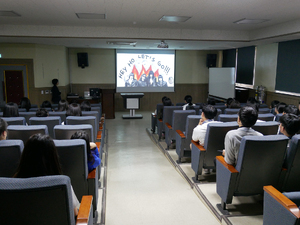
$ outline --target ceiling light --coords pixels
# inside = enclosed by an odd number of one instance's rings
[[[76,16],[80,19],[106,19],[106,14],[89,13],[76,13]]]
[[[174,22],[185,22],[192,17],[184,16],[163,16],[163,17],[159,19],[159,21]]]
[[[21,15],[16,13],[17,12],[11,11],[0,11],[0,16],[15,17],[21,17]]]
[[[107,44],[114,45],[127,45],[135,47],[137,43],[138,42],[129,42],[115,41],[107,41]]]
[[[262,23],[270,20],[264,19],[248,19],[244,18],[244,19],[239,20],[232,23],[241,24],[257,24]]]
[[[160,44],[158,44],[157,48],[169,48],[168,44],[163,40],[162,40]]]

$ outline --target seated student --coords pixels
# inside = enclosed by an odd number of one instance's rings
[[[18,106],[16,103],[10,102],[6,104],[5,105],[3,112],[3,117],[19,117],[19,113]]]
[[[291,105],[286,105],[283,109],[283,114],[288,114],[288,113],[296,115],[299,115],[299,109],[294,105],[289,104]]]
[[[36,112],[36,117],[48,117],[49,115],[48,111],[46,109],[42,108],[40,110],[39,108]]]
[[[280,103],[278,100],[273,100],[271,103],[270,107],[271,111],[272,114],[276,115],[275,110],[275,106]]]
[[[88,141],[90,140],[87,132],[83,131],[76,131],[71,137],[71,139],[82,139],[86,141],[87,151],[88,167],[88,171],[91,172],[91,171],[99,166],[101,162],[101,160],[99,157],[99,152],[97,147],[95,143]]]
[[[58,175],[62,175],[62,172],[56,147],[51,137],[47,135],[37,134],[33,134],[25,144],[17,171],[14,176],[16,178],[26,178],[44,176]],[[74,212],[75,216],[78,214],[78,210],[79,202],[71,186]]]
[[[51,108],[52,112],[53,110],[52,106],[50,102],[51,101],[46,101],[48,100],[44,101],[43,100],[43,104],[42,102],[41,108]]]
[[[198,142],[199,142],[200,145],[204,146],[204,142],[207,128],[207,125],[212,122],[214,122],[214,118],[217,114],[217,110],[214,106],[210,105],[205,105],[207,106],[203,106],[201,117],[200,121],[199,119],[199,124],[193,129],[192,138],[193,141]]]
[[[7,134],[7,127],[8,125],[6,121],[1,118],[0,119],[0,140],[6,140]]]
[[[166,97],[163,101],[163,106],[172,106],[172,104],[171,99],[167,97],[167,99]],[[159,111],[161,112],[158,112],[158,119],[163,119],[163,108]]]
[[[187,110],[188,105],[189,107],[193,107],[196,105],[192,103],[192,96],[190,95],[186,95],[184,99],[186,104],[184,105],[183,106],[183,110]]]
[[[216,104],[215,100],[211,99],[208,99],[207,104],[208,105],[216,105]]]
[[[284,108],[287,104],[283,102],[280,103],[275,106],[275,112],[276,114],[280,114],[283,113]]]
[[[27,112],[28,112],[31,107],[31,105],[30,100],[26,97],[22,97],[24,98],[21,98],[19,106],[19,108],[25,108]]]
[[[225,162],[231,165],[235,165],[237,160],[240,146],[241,140],[244,136],[263,136],[262,134],[256,131],[251,128],[256,122],[258,117],[258,114],[254,108],[247,106],[245,106],[240,109],[238,113],[238,118],[237,120],[239,127],[238,129],[227,132],[224,143],[225,148],[223,151],[223,155],[225,155]]]
[[[234,109],[241,108],[240,103],[240,102],[234,99],[233,100],[230,104],[228,108]]]
[[[228,109],[230,105],[234,99],[232,98],[228,98],[226,101],[225,105]]]
[[[71,103],[68,108],[66,112],[66,113],[67,118],[69,116],[82,116],[82,112],[79,104],[75,103]]]
[[[285,135],[286,136],[291,139],[300,129],[300,118],[296,115],[288,113],[283,115],[282,115],[279,120],[280,124],[279,128],[281,133]]]
[[[60,100],[58,104],[58,110],[56,111],[66,111],[67,109],[69,104],[68,103],[66,100]]]
[[[81,111],[91,111],[91,105],[89,101],[83,101],[80,106],[81,107]]]

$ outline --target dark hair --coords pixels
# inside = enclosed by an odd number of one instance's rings
[[[38,109],[36,112],[36,117],[48,117],[49,115],[48,111],[44,108],[40,108],[42,109]]]
[[[58,81],[59,83],[58,79],[53,79],[52,82],[53,85],[57,85]]]
[[[50,102],[51,101],[46,101],[48,100],[44,101],[43,102],[41,106],[41,108],[51,108],[52,110],[52,106]]]
[[[288,134],[291,136],[295,135],[299,130],[300,128],[300,118],[296,115],[288,113],[283,115],[282,115],[279,120],[279,121],[282,125]]]
[[[239,110],[238,115],[242,124],[242,126],[247,127],[251,127],[256,123],[258,116],[258,112],[252,107],[248,106],[244,106]]]
[[[148,75],[150,75],[148,76],[152,75],[154,76],[154,72],[151,70]]]
[[[271,108],[274,108],[276,105],[280,103],[278,100],[273,100],[271,103]]]
[[[292,104],[285,106],[283,110],[284,113],[290,113],[296,115],[300,114],[299,113],[299,109],[294,105],[290,105]]]
[[[62,175],[61,167],[59,163],[58,155],[57,150],[53,141],[51,137],[47,135],[37,134],[33,134],[26,143],[22,153],[19,165],[16,173],[13,177],[20,178],[25,178],[42,176],[55,175]]]
[[[58,104],[58,110],[56,111],[66,111],[67,109],[69,104],[68,103],[66,100],[60,100]]]
[[[82,114],[81,110],[80,105],[76,103],[71,103],[73,104],[70,104],[66,112],[66,116],[82,116]]]
[[[19,117],[19,112],[17,104],[12,102],[10,102],[6,104],[5,105],[3,112],[3,117]]]
[[[240,102],[234,99],[229,106],[229,108],[241,108],[240,103]]]
[[[283,111],[285,107],[287,104],[283,102],[280,103],[275,106],[275,109],[277,109],[278,113],[283,113]]]
[[[1,118],[0,119],[0,135],[5,131],[7,131],[7,127],[8,125],[6,121]]]
[[[192,96],[190,95],[186,95],[184,99],[189,105],[192,105]]]
[[[24,98],[21,98],[20,102],[19,106],[20,104],[20,108],[25,108],[27,112],[28,112],[31,107],[31,105],[30,100],[26,97],[22,97]]]
[[[81,111],[91,111],[91,105],[89,101],[83,101],[80,106],[81,107]]]
[[[228,109],[230,105],[234,99],[233,98],[229,98],[226,100],[226,105]]]
[[[160,75],[158,77],[158,81],[161,77],[163,81],[163,77],[164,76]]]
[[[247,101],[247,104],[245,105],[251,105],[249,106],[254,105],[252,106],[256,105],[255,108],[257,111],[258,113],[259,110],[260,102],[258,101],[253,97],[249,97]]]
[[[170,98],[165,98],[164,102],[163,103],[164,106],[172,106],[172,103]]]
[[[205,117],[208,119],[213,119],[217,114],[217,110],[214,106],[210,105],[205,105],[204,107],[203,105],[202,112],[203,112]]]
[[[254,104],[248,103],[245,105],[253,108],[258,112],[259,112],[259,108],[258,104]]]
[[[207,104],[210,105],[215,105],[216,104],[215,100],[211,99],[208,99]]]
[[[71,137],[71,139],[81,139],[85,141],[86,143],[87,155],[88,161],[94,162],[93,161],[95,160],[91,152],[90,145],[90,141],[88,133],[86,131],[80,130],[81,131],[76,131]]]
[[[164,100],[168,98],[167,96],[163,96],[162,98],[162,102],[163,104]]]
[[[195,108],[192,104],[188,104],[190,105],[186,106],[186,110],[195,110]]]

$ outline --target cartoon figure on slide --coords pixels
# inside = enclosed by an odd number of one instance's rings
[[[160,87],[168,87],[167,82],[163,80],[163,76],[161,75],[159,75],[158,78],[157,86]]]
[[[146,87],[147,85],[146,78],[146,74],[142,74],[142,75],[139,81],[138,82],[138,86],[141,87]]]
[[[128,80],[125,82],[125,87],[137,87],[138,86],[138,82],[135,78],[134,80],[134,75],[135,74],[131,73],[130,72]]]
[[[155,79],[154,74],[152,70],[151,72],[150,70],[149,75],[147,78],[146,83],[147,81],[147,86],[150,87],[155,87],[156,85],[156,77]]]

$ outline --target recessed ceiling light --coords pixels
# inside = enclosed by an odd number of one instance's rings
[[[159,21],[174,22],[185,22],[191,18],[192,17],[184,16],[163,16]]]
[[[106,19],[106,14],[102,14],[90,13],[76,13],[76,16],[80,19]]]
[[[0,16],[15,17],[21,17],[21,15],[16,13],[17,12],[11,11],[0,11]]]
[[[136,41],[134,42],[130,42],[116,41],[107,41],[107,44],[112,45],[125,45],[134,46],[134,48],[137,43]]]
[[[270,20],[264,19],[248,19],[244,18],[244,19],[239,20],[232,23],[241,24],[257,24],[262,23]]]

